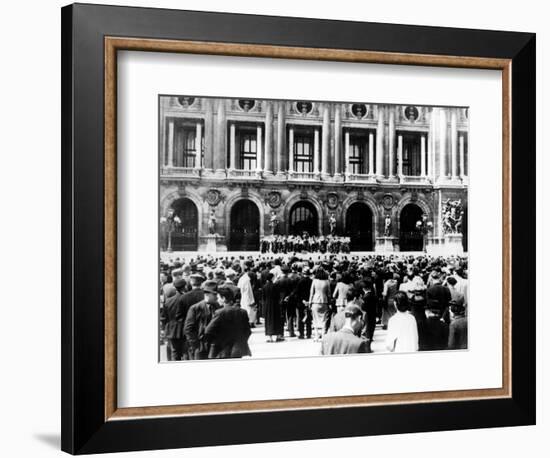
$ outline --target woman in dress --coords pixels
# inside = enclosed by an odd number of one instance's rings
[[[309,302],[311,309],[313,321],[314,341],[319,341],[323,336],[325,328],[325,315],[328,309],[330,293],[330,286],[327,272],[320,266],[316,271],[314,279],[311,286]]]

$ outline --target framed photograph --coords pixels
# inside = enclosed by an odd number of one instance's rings
[[[71,5],[62,9],[62,211],[62,449],[76,454],[535,424],[535,315],[526,311],[535,295],[535,34],[91,5]]]

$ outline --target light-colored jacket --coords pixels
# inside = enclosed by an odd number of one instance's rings
[[[328,280],[314,279],[311,286],[310,293],[310,304],[329,304],[330,289],[330,285]]]

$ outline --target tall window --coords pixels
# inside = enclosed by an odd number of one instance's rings
[[[295,130],[294,135],[294,171],[299,172],[313,172],[314,151],[313,149],[314,140],[313,131],[299,130]]]
[[[203,142],[201,137],[201,146],[197,145],[197,140],[196,125],[183,124],[176,127],[174,142],[174,150],[173,165],[176,167],[195,167],[195,159],[199,153],[202,158],[203,150]]]
[[[402,167],[403,175],[408,176],[421,176],[421,134],[416,132],[398,132],[398,134],[403,136]]]
[[[239,141],[239,169],[244,170],[255,170],[257,166],[257,135],[255,129],[241,128],[238,133]]]
[[[350,135],[349,162],[349,169],[352,174],[368,174],[368,134],[360,132],[352,132]]]

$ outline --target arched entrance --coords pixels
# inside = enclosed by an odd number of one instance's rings
[[[348,209],[346,213],[346,236],[350,237],[351,241],[350,247],[351,251],[373,251],[373,234],[372,230],[373,226],[373,215],[368,205],[362,202],[354,202]]]
[[[229,251],[259,251],[260,216],[259,211],[255,203],[246,199],[238,201],[231,209],[230,221]]]
[[[289,232],[290,235],[302,235],[305,231],[310,235],[318,235],[318,217],[317,212],[313,204],[307,201],[303,201],[295,204],[290,211]]]
[[[196,251],[198,248],[198,211],[196,206],[189,198],[181,198],[174,201],[171,206],[172,214],[172,218],[171,247],[173,251]]]
[[[406,205],[401,211],[399,223],[400,227],[400,238],[399,243],[400,247],[400,251],[423,251],[423,232],[417,228],[417,222],[422,220],[423,211],[418,205],[410,203]]]

